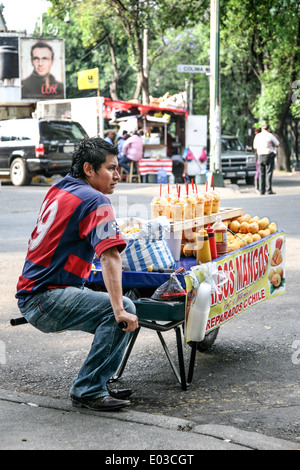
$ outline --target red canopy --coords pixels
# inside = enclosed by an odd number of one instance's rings
[[[112,119],[112,115],[113,109],[116,113],[116,111],[127,111],[131,109],[138,110],[138,113],[133,113],[133,115],[139,114],[148,115],[151,111],[158,112],[167,112],[172,113],[175,115],[184,115],[187,119],[188,113],[185,109],[175,108],[161,107],[157,106],[143,105],[138,103],[122,101],[115,101],[108,98],[104,98],[104,108],[103,112],[105,118]]]

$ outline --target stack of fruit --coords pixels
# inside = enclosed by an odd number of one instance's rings
[[[247,214],[231,220],[228,225],[228,252],[236,250],[248,244],[252,243],[261,239],[277,231],[277,226],[275,222],[270,222],[268,218],[264,216],[261,220],[258,216],[252,217],[248,214]]]

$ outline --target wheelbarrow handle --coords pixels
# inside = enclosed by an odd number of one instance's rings
[[[16,318],[12,318],[10,321],[11,326],[16,326],[28,323],[26,319],[23,317],[20,317]]]

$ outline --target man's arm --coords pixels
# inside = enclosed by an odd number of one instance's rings
[[[271,133],[272,141],[273,145],[276,147],[277,147],[281,144],[280,143],[276,137],[272,134]]]
[[[256,135],[253,141],[253,146],[254,150],[257,150],[257,140]]]
[[[126,140],[125,141],[122,148],[122,155],[125,156],[126,156],[127,150],[130,143],[129,141],[128,143],[129,139],[129,138]]]
[[[138,326],[138,321],[137,316],[125,311],[123,305],[122,280],[122,261],[117,247],[111,247],[103,252],[100,257],[103,278],[105,286],[109,295],[114,314],[117,322],[125,321],[128,326],[124,331],[130,332],[135,330]]]

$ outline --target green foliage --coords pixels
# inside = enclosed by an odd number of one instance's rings
[[[143,30],[147,25],[149,33],[148,59],[149,63],[149,93],[156,98],[168,93],[173,94],[185,88],[185,80],[192,77],[177,73],[176,65],[181,63],[209,65],[210,33],[210,0],[67,0],[52,0],[52,6],[44,20],[58,26],[58,37],[65,37],[66,57],[67,97],[86,96],[95,92],[80,92],[77,88],[77,71],[99,66],[101,95],[109,96],[111,83],[116,80],[117,94],[122,99],[132,99],[143,67],[142,58]],[[300,117],[300,108],[296,82],[300,80],[299,39],[299,0],[221,0],[220,21],[221,106],[223,133],[238,133],[245,142],[249,128],[254,127],[261,119],[268,120],[274,129],[282,128],[287,119]],[[208,78],[204,75],[195,75],[193,79],[194,91],[193,113],[201,114],[209,112],[209,89]],[[70,15],[70,23],[64,22],[67,10]]]
[[[167,91],[171,95],[177,93],[185,89],[185,80],[193,78],[193,92],[194,98],[193,102],[194,114],[207,114],[209,107],[209,78],[204,74],[197,74],[193,76],[177,72],[177,64],[209,65],[209,58],[208,54],[209,44],[209,30],[204,22],[184,30],[181,28],[171,28],[164,33],[163,40],[163,45],[157,45],[162,48],[162,53],[156,60],[150,72],[150,86],[151,94],[155,97],[162,97]]]

